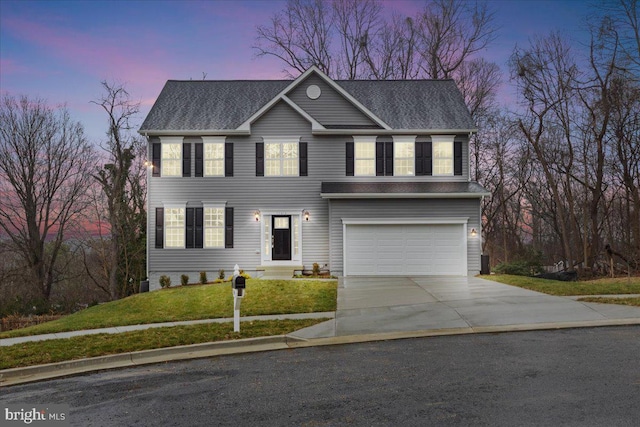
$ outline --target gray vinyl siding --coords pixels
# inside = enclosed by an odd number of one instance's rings
[[[467,225],[468,231],[475,227],[480,237],[480,199],[367,199],[363,200],[330,200],[331,221],[329,225],[330,229],[331,255],[330,269],[334,275],[342,275],[344,270],[343,259],[343,219],[383,219],[388,218],[399,219],[413,219],[417,218],[430,219],[437,219],[455,217],[469,218]],[[480,270],[481,240],[479,236],[474,238],[468,236],[467,244],[468,274],[478,274]]]
[[[371,126],[376,124],[350,102],[337,92],[318,76],[314,74],[302,82],[291,91],[287,95],[290,99],[308,113],[321,124],[327,126],[334,125]],[[305,93],[309,85],[316,85],[321,88],[321,93],[320,97],[314,100],[309,98]]]
[[[428,215],[439,216],[470,216],[469,228],[474,227],[479,230],[479,200],[423,200],[329,201],[320,197],[321,182],[325,181],[456,180],[468,181],[468,152],[466,136],[458,136],[463,139],[463,177],[346,177],[345,143],[352,140],[351,135],[335,136],[312,136],[310,123],[284,102],[279,102],[251,126],[251,136],[228,136],[225,141],[234,143],[234,177],[195,177],[195,151],[192,146],[191,177],[148,177],[148,260],[150,287],[157,290],[160,274],[170,275],[173,284],[180,284],[180,274],[188,274],[192,283],[198,282],[198,272],[206,270],[209,280],[216,279],[219,269],[224,269],[228,277],[236,264],[253,276],[258,266],[262,265],[260,224],[255,221],[253,212],[257,210],[264,212],[301,212],[308,209],[311,216],[309,223],[302,221],[302,263],[307,270],[316,262],[322,266],[327,264],[334,274],[342,274],[342,226],[339,219],[346,215],[364,217],[370,216],[396,218]],[[155,249],[155,209],[169,203],[186,202],[188,207],[202,206],[203,201],[226,202],[226,207],[234,207],[234,249]],[[296,136],[308,144],[308,177],[255,177],[255,145],[267,136]],[[480,243],[469,249],[469,270],[479,271],[479,259]],[[194,143],[201,142],[201,137],[186,137],[183,142]],[[329,209],[334,220],[329,224]],[[158,138],[152,137],[149,142],[159,142]]]

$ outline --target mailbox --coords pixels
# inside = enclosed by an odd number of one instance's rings
[[[232,285],[234,289],[245,289],[246,287],[246,279],[242,276],[235,276],[232,281]]]
[[[241,276],[234,276],[232,280],[232,287],[236,293],[237,297],[242,298],[244,297],[244,290],[246,286],[245,278]]]

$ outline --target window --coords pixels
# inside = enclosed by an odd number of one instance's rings
[[[204,207],[204,244],[205,248],[221,248],[225,247],[225,207]]]
[[[204,143],[204,176],[225,176],[225,161],[224,157],[225,147],[224,143]]]
[[[162,143],[161,146],[162,153],[161,162],[161,176],[182,176],[182,169],[181,165],[182,161],[182,143],[175,143]]]
[[[394,176],[414,176],[415,158],[415,142],[394,142]]]
[[[355,176],[373,176],[376,174],[375,159],[376,149],[375,142],[359,142],[355,141]]]
[[[181,207],[167,207],[164,211],[164,233],[165,237],[164,248],[185,248],[185,208]]]
[[[453,161],[454,156],[453,150],[453,140],[444,141],[436,137],[432,137],[433,142],[432,146],[433,152],[433,175],[453,175]]]
[[[266,142],[264,146],[265,166],[265,176],[299,176],[299,163],[298,142]]]

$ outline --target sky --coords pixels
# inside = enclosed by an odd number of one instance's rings
[[[103,80],[124,84],[134,101],[140,102],[140,113],[137,125],[141,124],[167,79],[218,79],[285,79],[282,64],[272,57],[256,57],[254,48],[257,25],[268,23],[271,16],[284,8],[286,0],[163,0],[82,0],[78,1],[36,0],[0,0],[0,93],[15,96],[25,95],[46,100],[51,106],[65,104],[73,119],[82,123],[88,138],[97,143],[106,140],[107,117],[100,107],[90,102],[103,94],[101,84]],[[503,103],[512,102],[512,94],[509,89],[506,63],[515,45],[526,47],[530,37],[559,30],[578,43],[588,40],[584,18],[588,8],[585,0],[489,0],[490,5],[496,12],[495,22],[499,27],[498,37],[482,54],[488,60],[495,62],[505,70],[505,82],[499,96]],[[384,0],[384,12],[389,15],[394,11],[407,15],[413,15],[425,5],[422,0]]]

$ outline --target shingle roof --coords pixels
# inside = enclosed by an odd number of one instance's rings
[[[479,197],[491,195],[489,192],[476,182],[322,182],[321,187],[321,193],[324,198],[353,198],[373,196],[382,197],[393,195],[397,197],[403,197],[403,196],[415,198],[420,196],[437,198],[449,195],[456,195],[456,197]]]
[[[167,130],[234,130],[293,82],[290,80],[218,81],[184,81],[168,80],[141,127],[140,131]],[[335,82],[393,129],[468,130],[476,128],[460,94],[453,80],[425,80],[379,81],[364,80],[344,81]]]

